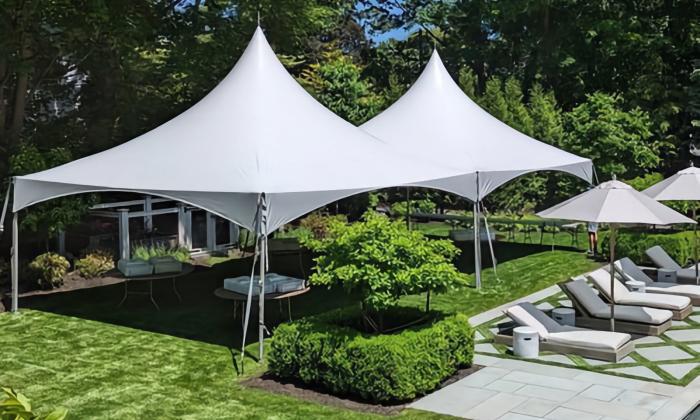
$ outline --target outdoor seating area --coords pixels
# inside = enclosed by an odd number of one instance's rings
[[[457,417],[473,420],[700,420],[700,168],[695,167],[700,118],[700,65],[694,48],[700,25],[687,2],[616,3],[408,1],[150,1],[128,6],[119,2],[49,3],[27,0],[1,8],[0,75],[0,420],[35,420],[163,418],[244,419],[437,419]]]

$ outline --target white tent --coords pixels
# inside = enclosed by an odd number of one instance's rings
[[[335,115],[316,101],[286,71],[267,42],[261,29],[257,28],[252,40],[231,72],[204,98],[184,113],[151,131],[112,149],[48,170],[14,179],[14,250],[17,249],[17,212],[31,205],[54,198],[79,193],[102,191],[126,191],[150,194],[178,200],[204,209],[256,232],[262,238],[282,225],[322,205],[358,192],[456,175],[457,171],[398,154],[392,148]],[[13,310],[17,309],[17,252],[13,252]],[[263,271],[265,243],[258,240]]]
[[[398,101],[379,115],[360,127],[364,130],[391,144],[398,150],[405,150],[422,157],[459,170],[463,176],[412,183],[416,186],[435,188],[451,192],[467,198],[475,203],[475,238],[479,238],[478,227],[478,203],[488,194],[503,184],[521,175],[535,171],[546,170],[564,171],[591,182],[593,174],[592,160],[577,156],[536,140],[514,129],[492,116],[464,94],[448,73],[435,50],[426,67],[416,82]],[[475,241],[477,262],[477,285],[480,281],[478,245],[480,241]]]

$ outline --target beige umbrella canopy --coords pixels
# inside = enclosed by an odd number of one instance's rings
[[[610,255],[611,297],[614,302],[614,276],[615,246],[616,232],[619,225],[624,224],[641,224],[662,225],[691,223],[695,224],[695,221],[656,201],[626,184],[617,180],[613,180],[605,182],[560,204],[538,213],[542,218],[550,218],[582,221],[587,222],[606,223],[610,225]],[[614,332],[614,305],[611,301],[611,328]]]
[[[697,220],[696,218],[697,204],[700,200],[700,168],[696,168],[691,163],[691,166],[678,172],[672,176],[644,190],[643,193],[658,201],[668,201],[672,200],[687,201],[695,201],[696,205],[692,207],[693,216],[693,220]],[[700,284],[700,274],[698,264],[698,254],[697,223],[694,229],[694,252],[695,274],[696,284]]]

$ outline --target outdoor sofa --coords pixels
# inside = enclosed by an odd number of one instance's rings
[[[662,247],[657,245],[646,250],[645,253],[649,258],[658,268],[663,269],[671,270],[676,272],[677,280],[679,283],[696,284],[696,273],[695,266],[684,268],[673,259]]]
[[[690,298],[693,305],[700,305],[700,286],[688,284],[680,284],[668,282],[655,282],[639,267],[629,258],[622,258],[614,263],[616,271],[626,280],[633,280],[645,283],[646,292],[664,294],[684,296]]]
[[[650,308],[664,309],[672,311],[674,320],[680,320],[684,319],[692,313],[693,307],[689,297],[654,293],[634,292],[630,291],[615,274],[614,287],[615,300],[613,301],[611,297],[611,283],[610,274],[605,268],[600,268],[586,275],[592,283],[608,301],[617,304],[649,307]]]
[[[599,331],[562,325],[554,320],[530,303],[524,302],[508,308],[505,312],[516,324],[533,328],[537,331],[540,339],[540,350],[566,354],[574,354],[584,357],[613,362],[618,362],[635,350],[629,334],[617,332]],[[513,335],[499,332],[494,338],[494,342],[513,346]]]
[[[559,283],[559,286],[571,301],[576,313],[576,326],[600,330],[610,330],[611,306],[602,300],[584,279]],[[673,313],[669,310],[627,305],[614,305],[615,325],[616,331],[634,334],[658,336],[667,330],[672,326]]]

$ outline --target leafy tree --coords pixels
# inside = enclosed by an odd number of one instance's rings
[[[540,84],[535,84],[530,91],[530,97],[528,106],[530,115],[532,119],[532,133],[533,137],[539,140],[555,146],[561,143],[564,134],[563,119],[561,110],[559,109],[553,92],[546,92]]]
[[[611,95],[598,92],[587,96],[587,100],[567,114],[565,119],[566,133],[563,139],[562,146],[569,151],[593,159],[601,179],[607,179],[614,173],[622,178],[635,176],[645,173],[646,170],[657,167],[660,162],[659,152],[664,143],[652,140],[652,123],[649,114],[637,108],[629,110],[624,109],[624,101],[621,95]]]
[[[459,84],[466,95],[472,99],[477,99],[478,80],[473,70],[469,67],[466,66],[459,69],[458,80]]]
[[[351,58],[336,50],[332,50],[323,54],[323,62],[312,64],[302,71],[300,81],[319,101],[340,116],[354,124],[359,125],[378,113],[382,106],[382,98],[377,94],[373,92],[373,87],[370,82],[362,79],[361,68],[353,62]]]
[[[503,91],[503,85],[502,80],[498,77],[494,76],[486,82],[485,90],[478,103],[492,115],[500,120],[505,122],[511,120],[510,110]]]
[[[316,266],[310,280],[313,284],[329,286],[341,284],[347,292],[359,295],[365,317],[372,326],[376,323],[369,316],[372,311],[380,312],[379,327],[381,331],[381,312],[397,305],[401,296],[429,291],[442,292],[454,287],[466,285],[466,277],[456,269],[451,261],[461,252],[448,240],[427,240],[420,231],[409,231],[403,222],[390,220],[384,216],[368,211],[361,222],[347,224],[337,220],[330,220],[328,227],[328,236],[319,240],[309,236],[301,240],[303,244],[319,254],[315,259]]]

